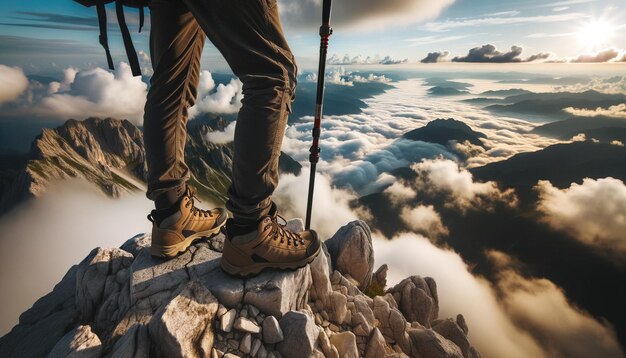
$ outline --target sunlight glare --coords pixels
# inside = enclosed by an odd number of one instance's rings
[[[615,32],[615,27],[607,21],[603,20],[594,20],[584,25],[579,31],[577,35],[580,42],[582,44],[591,50],[595,50],[604,46],[609,46]]]

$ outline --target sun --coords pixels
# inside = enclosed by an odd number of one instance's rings
[[[582,28],[578,31],[577,36],[579,42],[590,50],[595,50],[607,46],[611,46],[610,42],[615,34],[615,26],[608,21],[604,20],[594,20],[582,26]]]

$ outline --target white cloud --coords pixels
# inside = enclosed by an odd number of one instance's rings
[[[397,205],[417,197],[417,194],[414,189],[410,187],[399,181],[397,181],[383,191],[384,194],[387,195],[393,204]]]
[[[467,264],[455,252],[439,248],[420,235],[403,233],[390,240],[374,234],[374,252],[377,265],[385,263],[389,265],[388,281],[390,286],[411,275],[432,276],[437,283],[440,300],[440,317],[453,317],[462,312],[468,324],[470,341],[484,357],[508,357],[513,358],[540,357],[583,357],[596,356],[592,352],[602,352],[602,357],[621,357],[623,353],[612,328],[595,320],[588,314],[571,305],[557,286],[545,279],[526,279],[509,270],[495,285],[485,279],[472,274]]]
[[[354,31],[369,32],[392,26],[401,26],[435,18],[446,8],[455,2],[452,0],[441,0],[437,1],[419,0],[374,0],[365,2],[358,0],[345,0],[347,1],[334,2],[332,8],[332,26],[343,31],[347,30]],[[280,14],[284,26],[293,29],[310,31],[319,27],[322,1],[312,0],[280,0],[279,5]]]
[[[44,116],[53,116],[63,118],[73,117],[82,118],[91,116],[112,117],[127,119],[136,124],[141,124],[143,120],[143,113],[147,92],[147,85],[138,77],[133,76],[129,66],[122,62],[117,66],[115,71],[111,72],[100,68],[96,68],[89,70],[78,71],[71,69],[65,70],[65,78],[64,83],[52,84],[50,88],[51,94],[43,97],[37,104],[33,105],[35,113]]]
[[[607,108],[598,107],[595,109],[591,109],[568,107],[562,110],[576,116],[591,117],[604,116],[608,117],[621,118],[626,118],[626,103],[621,103],[623,104],[614,105]]]
[[[558,87],[555,89],[556,91],[583,92],[588,90],[592,90],[604,93],[611,94],[626,94],[626,77],[622,76],[608,78],[596,77],[585,83],[581,83],[574,85]]]
[[[435,239],[442,236],[448,235],[449,233],[448,229],[442,223],[440,215],[437,213],[432,205],[425,206],[423,205],[419,205],[414,208],[404,207],[401,212],[401,219],[412,231],[423,234],[432,239]]]
[[[325,83],[329,83],[346,86],[353,86],[355,82],[358,83],[373,83],[371,82],[386,83],[391,82],[391,80],[384,75],[378,75],[370,73],[364,76],[360,73],[347,70],[342,66],[334,67],[327,70],[325,76]],[[310,73],[305,76],[305,80],[309,82],[317,82],[317,73]]]
[[[615,145],[617,146],[624,147],[624,143],[618,140],[614,140],[610,142],[611,145]]]
[[[539,181],[535,189],[539,192],[538,210],[546,215],[544,219],[551,227],[568,232],[575,238],[586,244],[600,249],[610,255],[622,260],[626,255],[626,242],[624,234],[626,230],[626,185],[620,180],[609,177],[595,180],[587,178],[580,184],[572,183],[570,187],[562,190],[555,187],[548,181]]]
[[[336,54],[334,54],[327,59],[327,65],[358,65],[379,64],[388,65],[395,64],[399,64],[408,62],[408,59],[395,59],[388,55],[382,58],[378,55],[374,56],[375,57],[370,56],[364,57],[361,55],[352,56],[345,54],[342,58]]]
[[[466,27],[488,26],[495,25],[531,24],[544,23],[567,22],[586,18],[588,15],[581,13],[564,13],[564,14],[529,16],[495,16],[491,17],[455,19],[438,22],[431,22],[424,25],[424,29],[428,31],[439,32]]]
[[[333,188],[328,177],[316,172],[315,188],[312,206],[311,228],[317,232],[322,240],[328,239],[342,226],[348,222],[358,218],[356,213],[351,210],[349,202],[357,198],[352,192]],[[286,174],[281,175],[278,187],[274,193],[273,197],[282,215],[286,217],[295,217],[306,218],[307,195],[309,184],[309,175],[310,167],[304,166],[300,175]]]
[[[209,113],[226,114],[237,113],[241,107],[241,101],[243,97],[242,89],[243,83],[238,79],[234,78],[227,84],[216,84],[210,72],[205,70],[201,72],[198,90],[197,100],[195,105],[189,109],[189,117],[193,118],[201,113]]]
[[[3,85],[0,88],[0,106],[4,103],[10,102],[15,100],[25,91],[28,86],[28,80],[21,68],[17,67],[10,67],[0,64],[0,81]]]
[[[431,192],[439,192],[446,193],[453,201],[454,206],[464,210],[473,207],[480,207],[487,208],[493,201],[499,201],[507,203],[511,205],[516,205],[516,198],[512,190],[500,191],[495,182],[484,182],[486,183],[475,182],[470,172],[460,167],[455,161],[439,159],[431,160],[426,159],[419,163],[411,165],[411,168],[418,174],[417,185],[420,190]]]
[[[225,144],[234,141],[234,136],[236,125],[236,121],[233,121],[226,126],[223,131],[213,131],[206,133],[206,137],[208,141],[217,144]]]

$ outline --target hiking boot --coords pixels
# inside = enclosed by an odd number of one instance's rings
[[[195,192],[188,186],[183,196],[170,209],[157,211],[153,210],[147,218],[153,223],[152,236],[152,244],[150,248],[151,255],[157,257],[171,258],[186,250],[194,241],[203,237],[209,237],[218,233],[221,227],[225,224],[228,217],[226,210],[222,208],[218,208],[210,210],[202,210],[194,206]]]
[[[267,268],[288,269],[294,269],[302,267],[311,262],[320,251],[321,243],[315,231],[309,230],[298,233],[287,230],[284,224],[279,224],[277,220],[280,215],[267,215],[261,219],[256,230],[240,235],[233,235],[229,227],[231,223],[227,224],[227,237],[224,242],[223,255],[221,261],[221,266],[224,271],[232,275],[245,276],[256,274]]]

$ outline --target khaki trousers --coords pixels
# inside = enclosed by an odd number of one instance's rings
[[[190,175],[184,157],[188,108],[195,104],[200,72],[200,59],[206,36],[221,53],[235,74],[243,83],[243,99],[235,130],[232,184],[228,191],[227,209],[231,211],[237,222],[252,224],[269,212],[273,203],[270,197],[278,183],[278,160],[289,113],[295,94],[297,68],[294,57],[284,37],[275,0],[150,0],[151,18],[150,53],[154,71],[146,102],[144,120],[144,134],[148,171],[148,184],[147,197],[159,203],[159,198],[174,197],[182,192]]]

